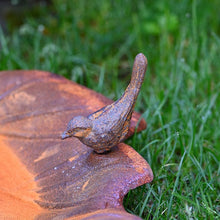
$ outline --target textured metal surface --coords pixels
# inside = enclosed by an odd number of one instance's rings
[[[143,82],[147,66],[147,60],[144,55],[140,53],[136,57],[134,62],[131,80],[127,88],[121,98],[115,102],[102,108],[86,117],[82,116],[78,116],[73,118],[69,123],[66,131],[63,133],[62,138],[76,137],[83,143],[88,146],[94,149],[98,153],[102,153],[109,150],[124,140],[128,132],[129,127],[131,118],[136,100]]]
[[[152,180],[153,174],[147,162],[132,148],[122,143],[115,147],[107,154],[98,154],[83,144],[76,138],[61,140],[60,136],[65,128],[65,122],[78,115],[86,116],[108,104],[112,103],[112,101],[97,93],[75,83],[53,74],[40,71],[6,71],[0,73],[0,165],[1,169],[0,176],[0,218],[7,219],[67,219],[97,219],[101,216],[106,215],[106,219],[110,219],[114,216],[121,216],[120,219],[127,219],[128,215],[123,209],[122,202],[124,196],[129,190]],[[129,135],[133,133],[140,115],[134,113],[131,120]],[[139,124],[138,131],[146,128],[146,123],[142,119]],[[137,216],[129,216],[133,219],[137,219]]]

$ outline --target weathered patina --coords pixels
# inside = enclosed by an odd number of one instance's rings
[[[102,153],[109,150],[124,140],[128,132],[129,127],[131,118],[136,100],[143,82],[147,66],[147,60],[145,56],[141,53],[136,56],[134,63],[131,80],[127,88],[121,98],[115,102],[102,108],[99,110],[91,114],[87,117],[83,116],[77,116],[70,120],[68,124],[67,129],[62,136],[63,139],[71,137],[75,137],[79,139],[82,143],[94,149],[98,153]]]

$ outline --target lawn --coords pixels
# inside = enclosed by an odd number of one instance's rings
[[[8,12],[7,17],[7,31],[0,30],[0,70],[23,69],[38,69],[57,73],[97,91],[114,100],[120,97],[130,79],[132,66],[135,55],[140,52],[146,55],[149,63],[146,77],[136,104],[135,110],[141,112],[149,127],[144,131],[135,135],[125,142],[133,147],[149,162],[154,174],[153,182],[130,191],[124,200],[126,210],[145,219],[215,219],[220,218],[220,72],[220,1],[191,0],[175,1],[144,0],[136,1],[128,0],[120,1],[92,0],[69,1],[53,0],[50,5],[40,4],[30,8],[26,7],[14,6],[16,13]]]

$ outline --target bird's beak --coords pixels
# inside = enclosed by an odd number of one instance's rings
[[[65,131],[61,136],[62,139],[64,139],[68,138],[72,136],[72,134],[67,131]]]

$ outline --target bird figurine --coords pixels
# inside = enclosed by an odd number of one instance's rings
[[[123,95],[118,100],[111,104],[106,106],[95,112],[86,117],[82,116],[77,116],[71,119],[68,124],[66,131],[62,135],[62,139],[73,137],[78,138],[81,142],[89,147],[94,149],[94,151],[98,153],[102,153],[108,151],[119,143],[123,141],[128,132],[129,127],[132,114],[136,100],[143,82],[147,66],[147,60],[145,56],[141,53],[136,56],[133,67],[131,80]]]

